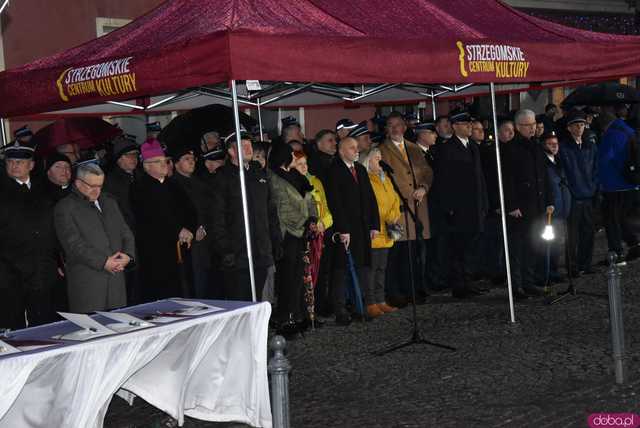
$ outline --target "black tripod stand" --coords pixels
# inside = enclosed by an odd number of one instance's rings
[[[405,341],[394,344],[380,350],[372,352],[373,355],[381,356],[394,351],[416,344],[428,345],[445,349],[456,351],[456,348],[426,340],[420,332],[417,320],[416,303],[416,296],[414,274],[414,269],[412,253],[412,247],[411,240],[408,239],[407,242],[409,255],[408,259],[412,300],[412,329],[411,336]],[[387,164],[385,170],[387,179],[391,181],[394,189],[400,198],[402,210],[404,214],[405,225],[409,224],[408,219],[410,214],[416,227],[416,239],[418,239],[417,226],[419,220],[416,215],[411,209],[407,200],[402,195],[392,175],[393,171]]]
[[[609,298],[606,296],[582,291],[578,291],[573,283],[573,277],[574,273],[572,267],[572,260],[571,256],[573,251],[573,247],[568,230],[568,223],[565,229],[565,241],[567,250],[565,251],[566,263],[566,267],[568,279],[568,285],[566,289],[555,296],[550,296],[545,302],[550,305],[555,304],[570,296],[576,296],[580,295],[601,298]]]

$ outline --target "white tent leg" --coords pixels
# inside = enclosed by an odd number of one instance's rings
[[[432,110],[432,114],[434,122],[436,121],[437,117],[436,107],[436,103],[435,96],[433,91],[431,91]]]
[[[260,141],[263,141],[263,127],[261,113],[261,101],[259,97],[257,100],[257,109],[258,119],[260,134]]]
[[[256,288],[252,252],[250,229],[248,214],[247,192],[246,189],[244,162],[240,134],[239,108],[237,95],[236,80],[231,80],[232,92],[232,96],[236,134],[236,139],[238,158],[241,192],[245,231],[247,252],[250,276],[252,296],[252,301],[257,302],[256,292]]]
[[[503,238],[505,255],[505,261],[507,273],[507,280],[509,301],[510,317],[510,322],[515,324],[514,302],[511,275],[511,271],[509,255],[509,249],[507,235],[507,231],[506,212],[504,199],[503,184],[500,153],[499,142],[497,135],[498,126],[497,125],[496,103],[495,96],[495,85],[491,81],[490,86],[494,131],[495,136],[497,171],[498,176],[499,192]]]
[[[6,130],[6,123],[4,118],[0,118],[0,126],[1,142],[2,142],[1,146],[5,146],[9,143],[7,139]]]

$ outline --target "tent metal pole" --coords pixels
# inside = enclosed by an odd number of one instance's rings
[[[432,111],[433,120],[436,121],[437,117],[436,106],[436,102],[434,92],[432,89],[431,93]]]
[[[0,118],[0,130],[1,136],[2,146],[6,146],[8,144],[6,132],[6,123],[4,118]]]
[[[263,141],[263,127],[261,113],[261,100],[259,97],[257,100],[257,108],[258,120],[260,132],[260,141]]]
[[[238,156],[239,171],[243,212],[247,252],[250,276],[252,299],[253,303],[257,301],[255,279],[252,252],[251,238],[248,211],[247,192],[246,187],[244,161],[243,156],[241,138],[239,114],[239,107],[237,94],[236,81],[231,79],[232,91],[232,96],[236,136],[236,148]]]
[[[510,321],[512,324],[516,323],[514,309],[514,304],[509,251],[507,230],[506,211],[503,188],[503,181],[499,143],[497,136],[497,119],[495,93],[495,86],[493,82],[491,82],[490,87],[493,122],[495,138],[496,150],[497,173],[498,177],[501,217],[506,268],[507,272],[507,279],[509,303],[510,315]]]

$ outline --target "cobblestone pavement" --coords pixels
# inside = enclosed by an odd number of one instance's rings
[[[612,368],[608,316],[607,284],[604,267],[599,273],[575,280],[578,290],[596,294],[570,297],[553,306],[545,305],[539,300],[516,304],[517,325],[509,325],[507,297],[504,288],[492,290],[490,294],[468,301],[455,300],[444,294],[432,296],[427,304],[417,308],[422,333],[430,340],[456,347],[456,352],[418,344],[381,357],[372,355],[371,351],[405,338],[410,328],[408,308],[367,323],[357,323],[347,327],[327,326],[289,343],[289,357],[293,367],[290,380],[291,420],[294,428],[362,427],[586,427],[588,414],[598,412],[640,412],[640,360],[640,317],[636,306],[640,301],[640,260],[623,267],[623,290],[628,378],[626,386],[615,386]],[[106,427],[155,427],[163,414],[141,402],[130,408],[119,398],[114,398],[105,422]],[[240,427],[232,424],[216,424],[187,420],[185,427]],[[599,249],[593,260],[602,260],[605,254]],[[600,232],[598,248],[603,248],[604,234]],[[555,288],[562,291],[567,284],[560,284]]]

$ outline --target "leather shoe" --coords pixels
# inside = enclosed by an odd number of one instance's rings
[[[526,300],[531,298],[531,296],[526,293],[522,288],[519,287],[515,289],[514,288],[513,293],[514,299],[519,301]]]
[[[380,307],[376,304],[372,304],[367,306],[367,313],[371,318],[375,318],[384,314],[384,313]]]
[[[379,303],[378,306],[383,312],[388,313],[394,312],[398,310],[398,308],[392,306],[387,304],[386,302],[382,302],[384,303]]]
[[[532,286],[530,287],[524,288],[524,292],[529,295],[535,297],[543,296],[546,294],[544,288],[536,286]]]
[[[352,321],[352,319],[349,313],[345,312],[340,312],[336,314],[336,316],[335,321],[337,325],[346,326],[348,326]]]

